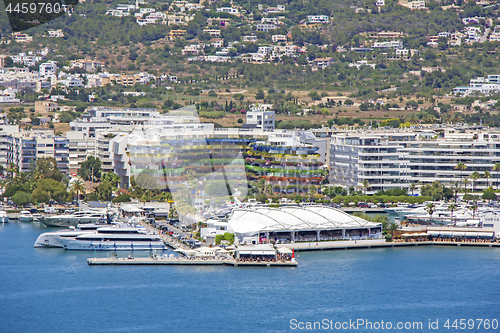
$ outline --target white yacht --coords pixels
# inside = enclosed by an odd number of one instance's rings
[[[19,221],[22,222],[31,222],[35,219],[34,218],[31,212],[26,210],[22,210],[19,215],[18,218]]]
[[[63,247],[60,241],[61,238],[68,237],[75,237],[81,234],[88,233],[94,233],[97,229],[110,225],[99,223],[96,224],[92,223],[88,223],[79,225],[75,228],[68,229],[51,232],[42,233],[35,242],[34,247],[37,248],[43,248],[52,247],[61,248]]]
[[[5,223],[9,222],[9,217],[8,217],[6,212],[4,211],[0,211],[0,223]]]
[[[87,223],[110,222],[109,220],[110,218],[109,213],[105,212],[97,211],[80,211],[71,214],[44,216],[39,218],[39,221],[48,227],[63,227],[76,226],[79,224]]]
[[[71,237],[61,237],[59,241],[64,249],[69,250],[85,250],[112,251],[125,250],[130,251],[164,249],[166,248],[163,240],[156,235],[148,234],[144,228],[126,227],[122,228],[118,227],[105,227],[99,228],[94,232],[90,233],[85,233]]]

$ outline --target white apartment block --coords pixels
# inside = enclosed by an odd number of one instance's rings
[[[330,182],[335,185],[361,187],[366,179],[370,186],[366,194],[372,194],[380,190],[408,187],[410,183],[415,183],[420,186],[438,181],[444,185],[449,186],[456,182],[462,185],[461,180],[469,176],[474,172],[478,172],[481,176],[474,184],[475,190],[482,190],[489,186],[495,186],[500,185],[500,175],[492,170],[493,165],[500,162],[500,130],[490,130],[480,127],[465,127],[455,128],[449,127],[437,131],[431,130],[405,130],[395,129],[387,130],[353,131],[333,135],[331,140],[330,153]],[[466,165],[466,170],[459,170],[455,168],[459,162]],[[490,179],[484,178],[484,171],[488,171],[492,174]],[[467,187],[472,188],[471,182]]]
[[[222,12],[234,15],[239,15],[239,13],[238,9],[230,7],[221,7],[216,9],[216,12]]]
[[[329,21],[329,17],[326,15],[308,15],[307,17],[308,23],[328,23]]]
[[[246,124],[252,126],[266,130],[270,130],[270,131],[274,130],[275,124],[275,112],[271,111],[266,108],[262,106],[259,106],[246,113]]]
[[[55,61],[50,61],[40,64],[39,69],[39,73],[40,77],[46,77],[51,75],[55,75],[58,69],[57,64]]]
[[[6,167],[8,163],[8,155],[11,150],[10,142],[9,138],[14,134],[19,132],[19,125],[11,125],[1,124],[0,127],[0,165]]]
[[[465,95],[465,96],[477,94],[482,94],[487,95],[500,93],[500,75],[489,75],[485,78],[483,77],[479,77],[475,79],[470,80],[469,86],[465,87],[457,87],[453,89],[453,94]]]
[[[400,142],[404,142],[413,139],[414,135],[410,134],[395,135],[383,133],[343,133],[333,136],[330,143],[330,183],[336,185],[347,187],[361,188],[365,180],[370,184],[370,188],[365,193],[372,194],[382,190],[406,187],[409,181],[409,172],[408,161],[406,157],[401,151]]]

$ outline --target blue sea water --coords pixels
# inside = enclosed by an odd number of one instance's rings
[[[377,332],[382,330],[365,326],[336,330],[335,323],[346,323],[358,320],[367,320],[372,323],[422,322],[422,329],[403,330],[409,332],[499,332],[500,328],[479,328],[460,330],[443,327],[446,320],[465,319],[500,319],[500,248],[425,247],[330,251],[299,253],[299,268],[238,268],[222,266],[207,267],[157,266],[88,266],[85,258],[94,256],[94,252],[65,251],[61,249],[34,249],[33,244],[38,235],[49,230],[36,224],[14,222],[0,226],[0,332],[285,332],[296,331],[310,323],[326,321],[330,323],[327,331],[317,327],[308,331]],[[438,322],[438,330],[428,329],[429,320]]]

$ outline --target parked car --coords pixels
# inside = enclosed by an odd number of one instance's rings
[[[383,208],[388,208],[389,206],[389,205],[382,203],[378,205],[380,206],[378,207]]]
[[[368,206],[370,208],[378,208],[377,205],[373,204],[374,203],[369,203]]]
[[[358,207],[361,208],[368,208],[369,206],[368,204],[361,202],[362,203],[358,203]]]

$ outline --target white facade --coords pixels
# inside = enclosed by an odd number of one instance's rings
[[[470,176],[474,172],[478,172],[482,176],[473,183],[476,190],[482,190],[490,186],[495,187],[500,184],[500,176],[498,172],[492,171],[493,165],[500,162],[500,131],[468,128],[448,128],[439,133],[431,130],[426,131],[398,130],[374,130],[362,132],[350,132],[333,135],[331,143],[330,152],[330,182],[335,185],[361,187],[365,179],[371,187],[367,190],[367,194],[372,194],[380,190],[408,187],[410,183],[417,183],[423,185],[438,181],[444,185],[448,186]],[[463,163],[467,166],[465,170],[454,169],[458,163]],[[490,179],[484,178],[485,171],[489,171],[491,175]],[[473,188],[471,183],[468,188]]]
[[[256,125],[256,127],[265,130],[273,130],[275,125],[275,112],[266,110],[262,108],[257,108],[246,113],[246,124]]]

